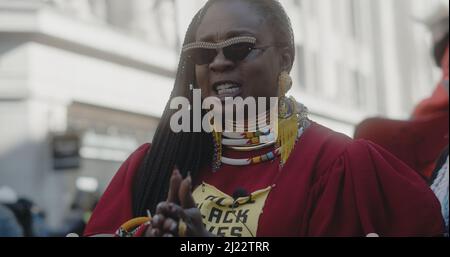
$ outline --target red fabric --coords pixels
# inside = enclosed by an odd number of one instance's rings
[[[436,88],[431,97],[424,100],[417,106],[413,113],[412,119],[419,119],[427,116],[432,115],[438,112],[448,111],[449,103],[449,96],[448,92],[440,83]]]
[[[434,114],[408,121],[391,120],[382,118],[375,118],[369,119],[361,123],[356,129],[355,138],[369,140],[381,146],[421,174],[425,178],[430,178],[435,162],[442,151],[449,143],[448,133],[449,129],[449,118],[448,111],[443,111]]]
[[[250,166],[238,167],[225,165],[214,174],[208,167],[201,172],[195,183],[205,182],[230,195],[238,188],[243,188],[250,192],[265,188],[270,185],[276,185],[268,197],[259,221],[257,236],[364,236],[370,233],[377,233],[381,236],[437,236],[443,234],[443,225],[439,202],[423,180],[403,163],[381,148],[363,140],[353,141],[349,138],[314,123],[306,131],[295,148],[290,158],[283,169],[279,171],[279,160]],[[131,181],[138,165],[149,146],[145,145],[135,153],[130,158],[119,171],[97,207],[86,229],[86,235],[114,232],[121,224],[132,218],[130,209],[131,195]],[[226,152],[226,156],[242,157],[248,153]]]
[[[437,112],[448,111],[449,105],[449,93],[444,87],[443,83],[448,83],[449,77],[449,48],[448,46],[446,52],[441,63],[442,73],[443,71],[443,77],[441,81],[433,93],[431,97],[424,100],[420,103],[418,105],[415,109],[413,113],[413,118],[420,118],[426,116],[435,114]]]
[[[446,53],[442,61],[443,79],[436,88],[431,97],[424,100],[417,105],[410,120],[404,121],[393,120],[381,118],[372,118],[364,121],[356,127],[355,139],[367,139],[381,146],[403,161],[426,178],[430,178],[435,162],[444,148],[448,145],[449,117],[449,93],[444,87],[444,83],[448,84],[449,74],[449,48],[447,47]]]
[[[143,223],[145,224],[140,225],[137,229],[134,235],[132,236],[135,237],[143,237],[145,233],[150,226],[151,225],[147,223]]]

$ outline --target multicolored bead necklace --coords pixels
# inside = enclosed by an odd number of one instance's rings
[[[217,133],[219,132],[213,132],[214,138],[214,153],[213,170],[216,171],[224,164],[235,166],[243,166],[262,163],[274,160],[283,153],[283,145],[281,145],[280,134],[276,127],[275,130],[268,125],[259,129],[255,132],[245,132],[241,133],[231,132]],[[290,134],[294,134],[295,138],[288,146],[292,148],[287,151],[292,151],[293,146],[303,134],[309,124],[307,116],[308,109],[302,105],[297,107],[297,103],[292,100],[288,103],[291,112],[290,115],[284,115],[278,124],[289,119],[297,124],[295,132],[290,132]],[[226,157],[222,155],[224,147],[237,151],[244,152],[254,151],[266,148],[272,147],[275,145],[276,149],[255,157],[244,159],[235,159]],[[287,159],[286,157],[280,163],[281,167]],[[253,124],[261,124],[259,123],[253,122]]]

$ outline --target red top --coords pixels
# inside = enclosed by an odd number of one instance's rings
[[[449,73],[449,49],[448,46],[441,65],[443,73],[443,78],[433,93],[432,96],[424,100],[417,105],[410,120],[403,121],[380,118],[372,118],[364,121],[356,127],[355,138],[362,138],[374,142],[390,152],[425,177],[430,178],[436,161],[443,150],[449,143],[449,94],[444,85],[446,83],[448,87]]]
[[[448,46],[441,62],[441,67],[443,74],[442,79],[430,98],[428,98],[419,103],[415,109],[413,114],[413,118],[418,118],[439,112],[443,110],[447,110],[447,114],[448,116],[449,100],[448,84],[449,78],[449,48]],[[445,88],[445,83],[447,83],[447,91]]]
[[[422,178],[404,164],[382,148],[363,140],[352,141],[350,138],[313,123],[300,139],[283,169],[279,170],[279,159],[269,162],[241,167],[224,165],[220,170],[214,173],[208,168],[201,171],[195,183],[205,182],[231,196],[238,187],[253,192],[275,184],[268,196],[258,223],[257,236],[364,236],[370,233],[376,233],[382,236],[437,236],[443,234],[443,221],[440,210],[440,205],[432,192]],[[136,170],[151,145],[147,144],[140,147],[122,166],[99,202],[85,231],[85,235],[114,233],[120,225],[132,218],[131,201],[131,186]],[[225,152],[226,156],[242,157],[247,153]]]

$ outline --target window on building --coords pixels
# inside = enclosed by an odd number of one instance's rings
[[[341,21],[342,14],[341,10],[342,0],[333,0],[331,1],[332,9],[332,24],[333,28],[338,34],[342,30],[342,26]]]
[[[87,21],[91,21],[104,22],[106,19],[107,12],[106,7],[106,0],[48,0],[43,2],[58,9],[66,14],[81,20]]]
[[[299,86],[302,90],[306,90],[307,87],[306,82],[306,62],[305,57],[306,59],[304,47],[305,46],[299,45],[297,47],[297,58],[298,76]]]
[[[302,0],[292,0],[292,4],[293,2],[294,6],[299,7],[303,6],[302,5]]]
[[[89,0],[89,2],[91,6],[93,15],[102,21],[105,21],[107,16],[107,1],[105,0]]]
[[[359,14],[359,8],[360,0],[348,0],[349,12],[349,31],[351,36],[356,39],[359,37],[359,29],[360,23]]]
[[[352,71],[351,82],[351,87],[353,98],[352,96],[353,102],[353,106],[357,108],[366,108],[367,99],[366,94],[366,82],[364,76],[358,71]]]
[[[322,71],[320,59],[318,54],[317,53],[313,53],[312,55],[313,73],[314,82],[313,83],[314,91],[319,94],[323,92],[322,80],[321,73],[322,75]]]
[[[132,3],[127,1],[117,0],[109,0],[106,7],[107,17],[107,23],[117,28],[127,31],[131,30],[131,26],[133,14],[133,8]]]
[[[308,13],[311,18],[313,18],[317,17],[318,13],[318,9],[317,11],[318,5],[318,1],[316,0],[308,0],[307,7],[308,5]]]
[[[339,99],[341,104],[346,102],[344,102],[347,97],[347,96],[345,93],[345,78],[344,67],[342,63],[338,61],[337,61],[335,65],[336,80],[335,82],[337,90],[337,96],[336,94],[337,99]]]

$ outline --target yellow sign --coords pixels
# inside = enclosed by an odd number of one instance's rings
[[[222,192],[213,186],[204,183],[197,187],[193,194],[194,199],[202,215],[204,224],[210,232],[219,236],[234,237],[255,237],[258,229],[258,222],[268,195],[272,187],[260,190],[253,193],[248,196],[242,197],[236,199]]]

